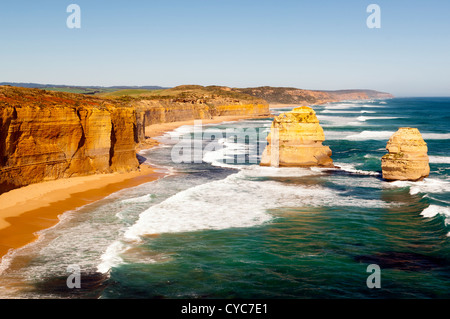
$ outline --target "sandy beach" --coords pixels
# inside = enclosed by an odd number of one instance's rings
[[[6,254],[10,249],[16,249],[22,247],[38,238],[37,232],[55,225],[59,222],[58,216],[66,212],[96,201],[122,189],[131,187],[157,179],[164,176],[164,172],[148,165],[141,165],[140,171],[125,173],[101,174],[68,178],[32,184],[21,188],[15,189],[0,195],[0,258]],[[156,124],[146,127],[146,142],[137,147],[137,151],[150,148],[159,144],[154,138],[184,125],[194,125],[194,120]],[[258,118],[258,116],[224,116],[211,119],[203,119],[201,124],[209,124],[253,118]]]
[[[147,165],[141,165],[140,171],[125,173],[102,174],[68,178],[34,184],[10,191],[0,195],[0,258],[10,250],[21,247],[38,238],[36,232],[53,226],[59,222],[58,215],[101,199],[121,189],[136,186],[161,177],[165,174]]]

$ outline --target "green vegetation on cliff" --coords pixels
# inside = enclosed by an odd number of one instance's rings
[[[119,90],[112,92],[98,94],[97,96],[107,98],[118,98],[124,100],[170,100],[174,102],[194,102],[207,103],[210,101],[217,99],[230,99],[236,102],[240,100],[251,101],[265,103],[261,98],[237,91],[227,87],[216,86],[182,85],[168,89],[149,90],[137,89],[131,89]]]
[[[109,98],[79,94],[9,86],[0,86],[0,193],[36,182],[80,175],[136,170],[139,166],[136,156],[136,145],[146,141],[146,128],[154,124],[227,116],[252,117],[269,114],[268,104],[263,100],[240,93],[230,92],[229,88],[188,86],[165,90],[147,92],[147,90],[123,90]]]
[[[372,90],[344,90],[330,91],[308,90],[286,87],[275,87],[263,86],[265,87],[245,88],[234,88],[233,91],[242,93],[261,98],[270,103],[291,104],[317,104],[345,100],[356,100],[376,98],[389,98],[393,97],[391,94]]]

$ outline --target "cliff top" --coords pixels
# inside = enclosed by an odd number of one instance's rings
[[[27,106],[42,107],[47,107],[51,106],[55,107],[62,106],[74,106],[87,105],[100,108],[110,106],[114,104],[114,102],[81,94],[50,91],[32,88],[14,87],[7,85],[0,86],[0,107],[8,106],[21,107]]]
[[[215,101],[220,100],[226,100],[233,103],[244,101],[248,101],[266,104],[268,103],[261,98],[235,91],[228,87],[214,86],[186,85],[183,85],[168,89],[151,90],[133,89],[120,90],[113,92],[105,93],[97,95],[105,98],[125,100],[168,100],[172,102],[197,103],[214,104]]]
[[[15,87],[7,85],[0,85],[0,106],[24,106],[28,105],[39,106],[68,106],[89,105],[97,107],[105,107],[110,105],[121,106],[132,106],[135,102],[144,101],[163,101],[170,103],[206,104],[212,106],[223,104],[255,103],[262,104],[272,103],[303,104],[311,105],[350,99],[391,98],[392,94],[370,90],[355,90],[321,91],[269,86],[243,89],[218,86],[183,85],[168,89],[159,89],[127,88],[109,92],[91,95],[45,90],[33,88]]]
[[[280,122],[287,123],[319,123],[319,120],[317,119],[315,111],[311,108],[306,106],[301,106],[303,107],[298,107],[293,109],[292,111],[283,113],[276,117],[275,117],[274,121],[277,122],[282,123]]]
[[[43,90],[34,88],[13,87],[8,85],[0,86],[0,107],[8,106],[21,107],[27,106],[42,107],[47,107],[70,106],[74,107],[82,105],[102,108],[110,106],[132,106],[141,101],[164,101],[170,103],[206,104],[211,105],[244,103],[255,103],[268,104],[264,100],[238,92],[233,92],[230,88],[213,86],[205,87],[192,85],[186,86],[181,86],[170,89],[151,90],[141,89],[128,89],[92,96],[82,94]]]
[[[296,104],[318,104],[337,101],[355,99],[389,98],[394,97],[389,93],[381,92],[373,90],[357,90],[359,89],[349,90],[323,91],[319,90],[307,90],[289,87],[278,87],[262,86],[264,87],[244,88],[235,88],[232,90],[261,98],[271,103]]]
[[[206,100],[206,102],[219,98],[253,101],[254,102],[263,100],[272,103],[301,104],[316,104],[351,99],[390,98],[394,97],[390,94],[373,90],[358,90],[360,89],[348,90],[325,91],[317,90],[307,90],[289,87],[273,87],[267,86],[251,88],[233,88],[222,86],[181,85],[180,85],[176,87],[168,89],[149,90],[145,89],[126,89],[98,94],[98,96],[109,98],[118,98],[124,100],[136,99],[157,100],[171,100],[177,102],[189,102],[199,100]]]

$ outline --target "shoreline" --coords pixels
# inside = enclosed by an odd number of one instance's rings
[[[141,163],[139,171],[135,171],[123,173],[99,174],[66,178],[32,184],[6,192],[0,195],[0,261],[12,249],[17,249],[25,246],[35,241],[39,237],[38,232],[52,227],[59,223],[59,215],[102,199],[115,192],[159,179],[167,174],[160,168]],[[194,125],[194,120],[153,124],[146,127],[146,141],[136,146],[136,153],[160,145],[155,138],[184,125]],[[270,114],[258,115],[224,116],[209,119],[200,119],[203,124],[211,124],[249,119],[267,118]]]
[[[145,135],[146,139],[145,142],[141,142],[136,148],[137,152],[159,145],[159,142],[154,138],[161,136],[167,132],[172,131],[182,126],[187,125],[194,125],[194,121],[201,121],[202,125],[213,124],[217,124],[223,122],[245,120],[252,119],[267,118],[273,115],[269,112],[268,114],[258,115],[239,115],[223,116],[217,117],[210,119],[196,119],[181,121],[162,123],[155,124],[149,125],[145,127]]]
[[[269,109],[279,109],[292,107],[293,108],[304,106],[309,106],[312,104],[293,104],[275,103],[270,103],[269,105]]]
[[[37,233],[58,224],[60,220],[58,216],[70,211],[104,198],[113,193],[126,188],[132,187],[155,180],[165,175],[165,173],[158,171],[158,168],[147,165],[141,165],[140,171],[122,173],[100,174],[67,178],[33,184],[6,192],[0,196],[0,259],[12,249],[18,249],[34,241],[39,237]]]

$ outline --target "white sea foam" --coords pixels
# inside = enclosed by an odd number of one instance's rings
[[[385,183],[384,187],[410,187],[410,194],[413,195],[420,193],[433,193],[438,194],[443,193],[450,192],[450,182],[446,180],[439,179],[433,178],[426,178],[421,181],[416,182],[410,181],[397,181]]]
[[[314,167],[309,168],[295,167],[270,167],[255,165],[245,167],[247,168],[241,172],[246,177],[297,177],[319,175],[324,175],[323,169]]]
[[[359,107],[368,108],[381,108],[385,107],[384,105],[370,104],[361,104],[363,105],[358,105]]]
[[[345,137],[345,139],[358,141],[359,140],[388,140],[390,137],[394,132],[390,131],[363,131],[361,132],[356,134],[352,134]]]
[[[399,117],[373,116],[363,116],[363,115],[356,117],[347,116],[343,116],[323,115],[320,114],[316,116],[324,127],[337,126],[337,127],[346,126],[359,126],[364,124],[368,120],[379,120],[396,119]],[[355,113],[360,114],[360,111]],[[324,111],[323,113],[328,113]],[[340,113],[339,111],[335,113]]]
[[[171,131],[166,132],[164,135],[164,136],[168,136],[172,138],[176,138],[186,134],[194,132],[194,125],[183,125]]]
[[[363,110],[361,110],[360,113],[364,113],[371,114],[377,113],[375,111]]]
[[[359,106],[358,104],[350,103],[341,103],[337,104],[331,104],[326,106],[325,109],[333,110],[334,109],[338,109],[338,110],[342,109],[346,109],[355,107]]]
[[[1,276],[3,272],[10,267],[12,261],[18,250],[10,249],[0,260],[0,274]]]
[[[371,158],[376,159],[381,159],[381,156],[379,156],[371,154],[368,154],[364,155],[364,158],[371,159]]]
[[[324,129],[325,139],[325,143],[323,144],[326,144],[326,141],[333,140],[340,140],[344,139],[353,132],[345,131],[340,131]]]
[[[424,140],[443,140],[450,139],[450,133],[423,133],[421,134]]]
[[[344,111],[340,110],[336,110],[325,109],[319,113],[334,114],[353,114],[370,113],[377,113],[374,111],[362,110]]]
[[[342,109],[361,108],[382,108],[386,106],[384,105],[371,104],[351,103],[341,103],[337,104],[331,104],[326,106],[325,109],[331,110],[336,109],[340,110]],[[369,101],[364,101],[367,102],[371,102]]]
[[[218,140],[216,144],[211,146],[211,150],[207,151],[205,149],[202,160],[205,162],[218,167],[231,168],[238,169],[247,167],[246,161],[250,164],[256,164],[264,148],[264,144],[265,140],[259,140],[261,149],[259,151],[254,143],[247,144],[231,141],[223,138]],[[235,156],[237,156],[237,163],[233,164],[235,161]]]
[[[362,124],[361,122],[356,121],[354,121],[358,119],[354,117],[333,116],[322,115],[317,115],[317,117],[321,123],[322,127],[339,126],[358,126]]]
[[[360,116],[357,118],[359,122],[360,121],[364,122],[368,120],[380,120],[393,119],[397,119],[400,117],[387,117],[379,116],[381,117],[371,116]]]
[[[256,171],[253,169],[249,172],[245,170],[233,174],[222,180],[211,182],[194,187],[178,193],[162,202],[149,208],[141,214],[138,221],[125,232],[125,238],[131,240],[139,240],[141,236],[171,232],[182,232],[212,229],[220,229],[257,226],[270,221],[272,217],[267,210],[281,207],[324,206],[347,206],[384,207],[386,203],[379,200],[363,200],[340,195],[339,193],[330,189],[314,186],[291,185],[269,180],[263,181],[248,180],[247,176],[255,176]],[[267,176],[267,171],[261,170],[262,174]],[[274,167],[274,171],[281,171]]]
[[[128,199],[121,200],[121,203],[125,204],[134,203],[141,203],[148,202],[152,200],[152,194],[147,194],[142,196]]]
[[[102,273],[106,273],[113,267],[115,267],[123,263],[123,259],[120,257],[120,253],[125,250],[125,245],[120,241],[116,241],[109,245],[105,252],[101,257],[101,262],[97,267],[97,271],[101,272]]]
[[[236,173],[222,180],[203,184],[178,193],[159,204],[153,206],[141,214],[138,221],[125,232],[126,239],[138,240],[142,235],[151,234],[157,234],[171,232],[181,232],[211,229],[221,229],[235,227],[249,227],[261,224],[270,220],[271,216],[265,212],[263,204],[267,202],[263,199],[268,195],[264,192],[257,196],[256,200],[248,195],[256,189],[261,187],[260,182],[244,182],[236,177]]]
[[[421,212],[421,215],[426,218],[431,218],[439,214],[445,217],[445,224],[448,225],[450,224],[450,208],[437,205],[431,205],[425,209]]]
[[[353,133],[345,137],[345,139],[350,140],[388,140],[394,133],[394,131],[372,131],[366,130],[356,134]],[[450,133],[423,133],[421,134],[425,141],[428,140],[446,139],[450,139]]]
[[[335,166],[339,167],[340,170],[343,170],[351,173],[363,175],[379,176],[381,175],[380,172],[370,171],[368,171],[356,169],[354,165],[353,164],[345,163],[340,163],[334,162]]]
[[[450,164],[450,157],[440,156],[429,156],[429,163],[442,164]]]

